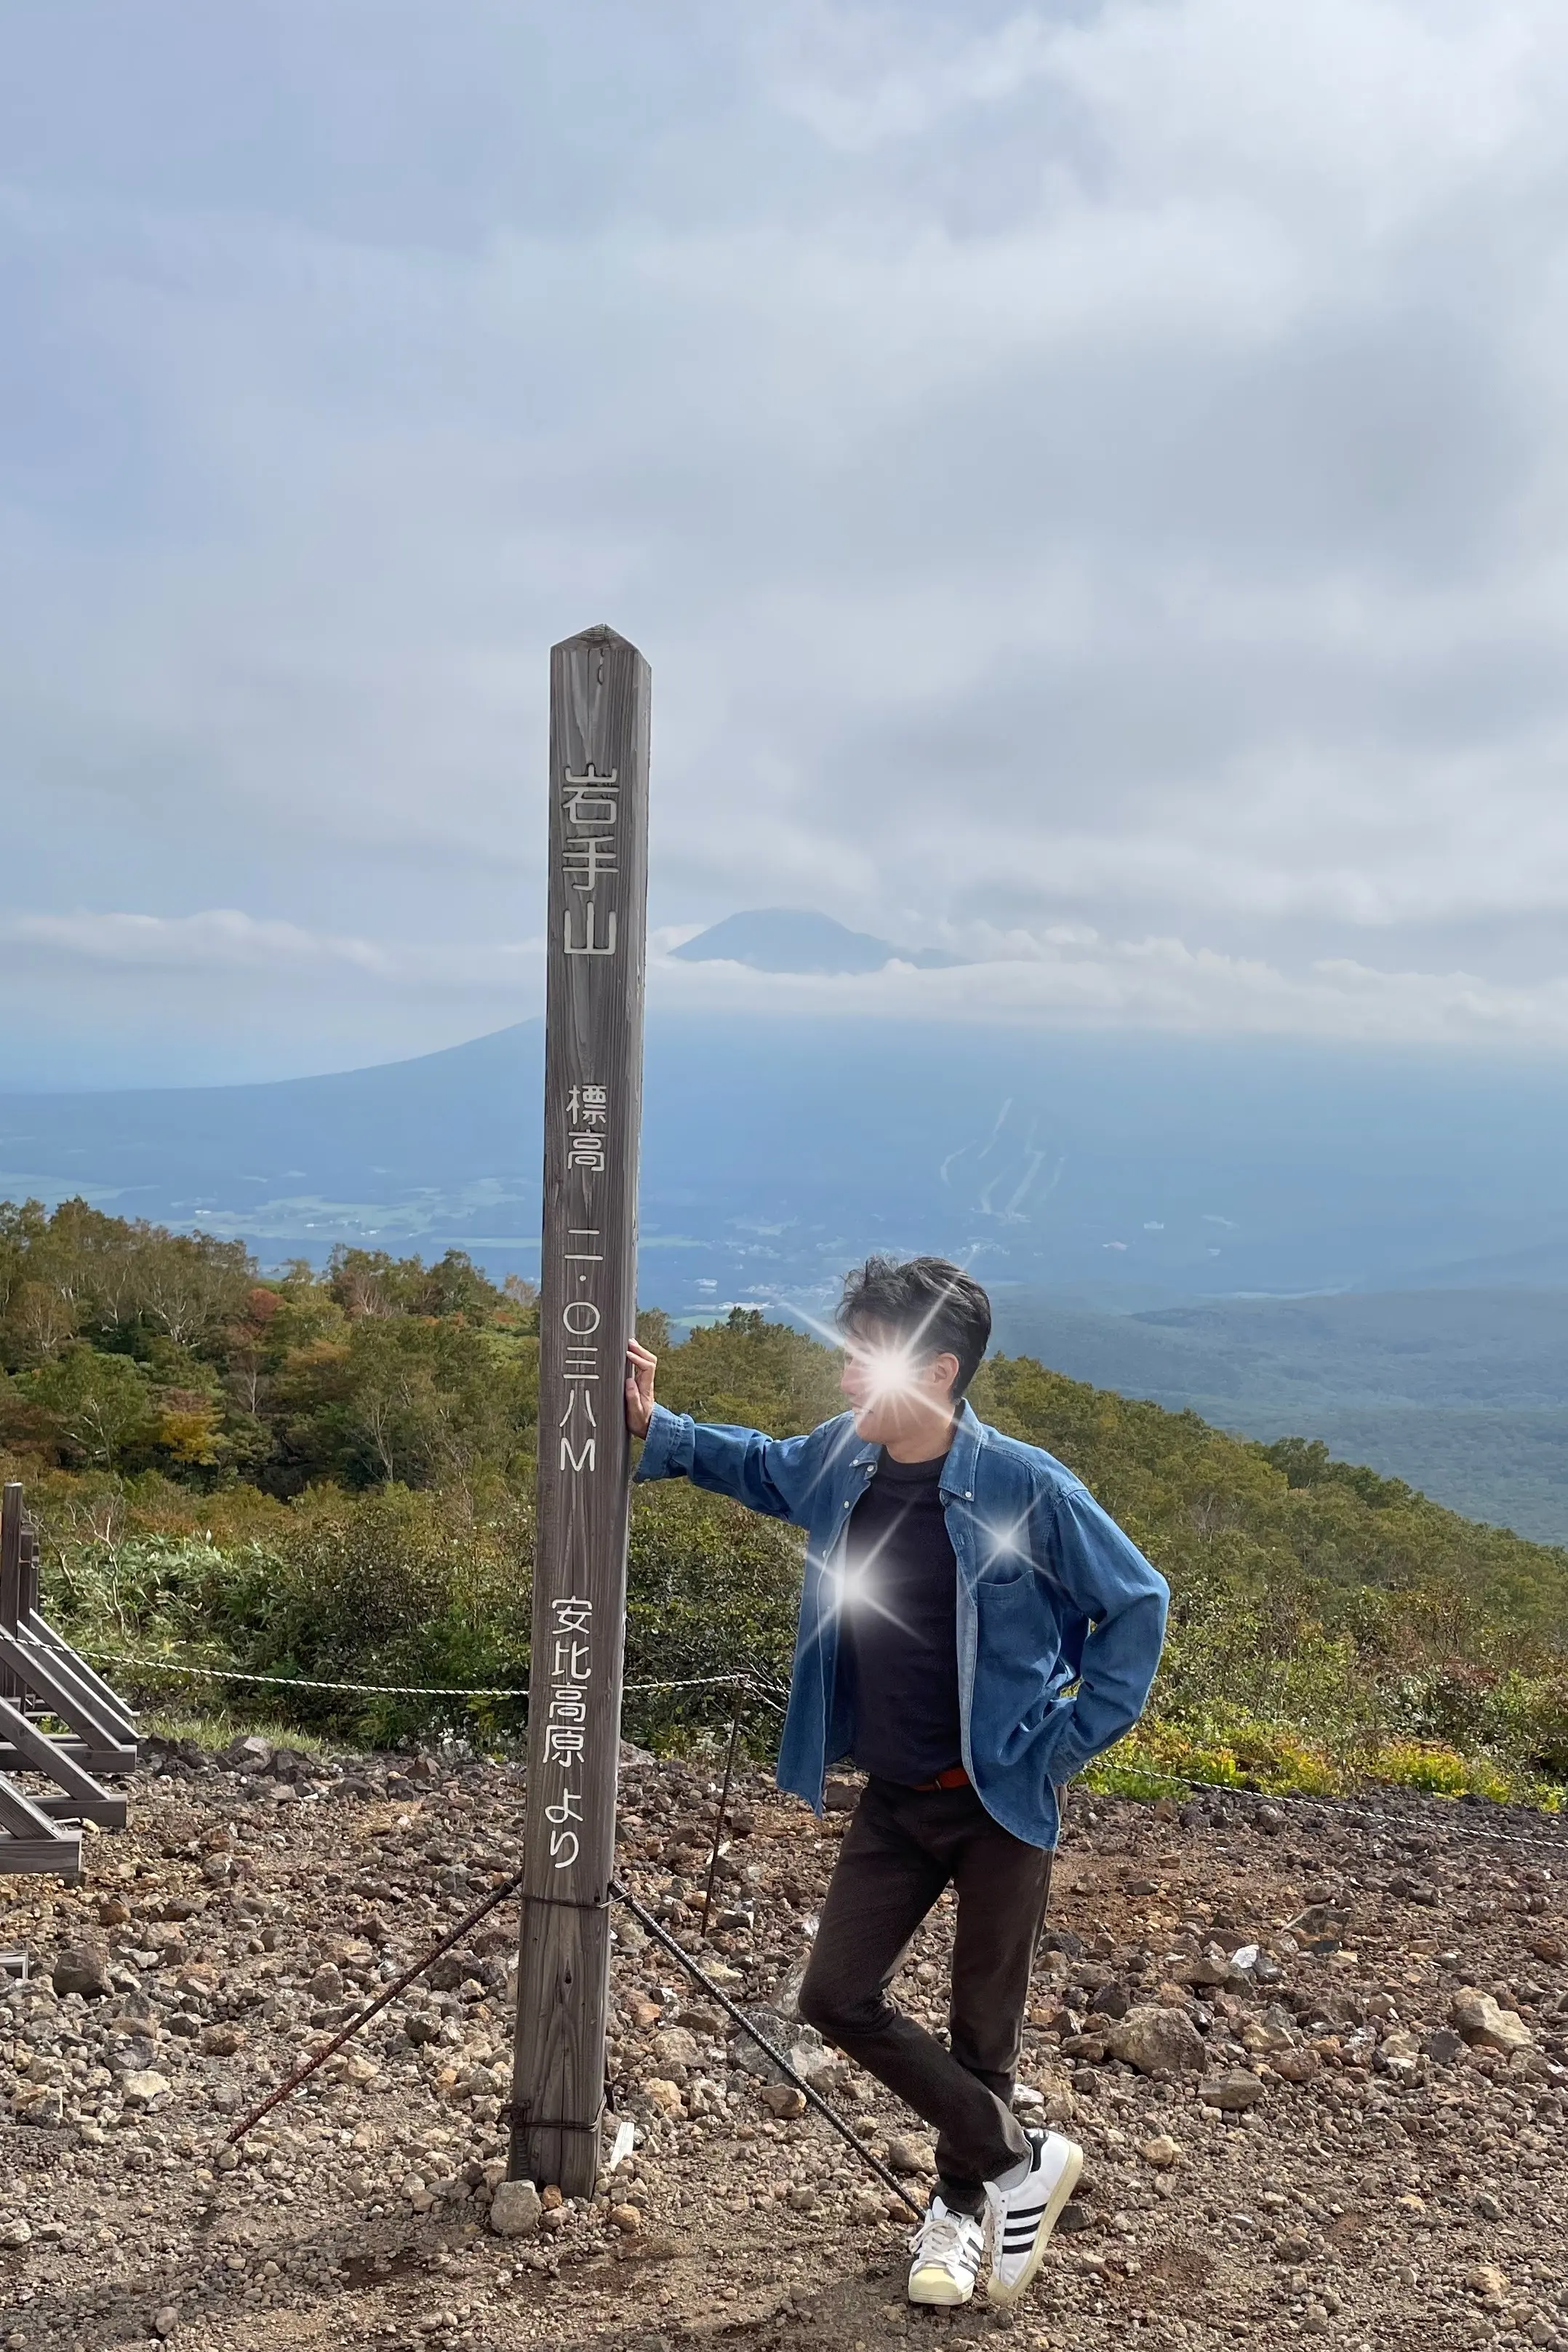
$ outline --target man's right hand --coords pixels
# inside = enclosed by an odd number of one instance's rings
[[[625,1415],[627,1427],[632,1435],[640,1439],[646,1437],[652,1422],[654,1401],[655,1356],[634,1339],[628,1341],[625,1388]]]

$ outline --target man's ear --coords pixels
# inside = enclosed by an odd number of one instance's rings
[[[953,1394],[954,1384],[957,1379],[960,1368],[957,1357],[954,1354],[945,1351],[933,1359],[933,1370],[938,1377],[951,1402],[956,1403],[957,1400]]]

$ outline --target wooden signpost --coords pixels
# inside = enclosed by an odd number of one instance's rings
[[[587,2195],[595,2186],[603,2094],[612,1868],[622,1692],[630,1471],[622,1393],[626,1340],[634,1334],[637,1184],[641,1113],[651,671],[636,648],[607,628],[593,628],[552,648],[549,758],[549,858],[539,1426],[540,1463],[533,1602],[527,1805],[508,2175]]]

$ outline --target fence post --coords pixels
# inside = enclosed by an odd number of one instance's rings
[[[25,1527],[22,1484],[18,1481],[6,1481],[0,1496],[0,1632],[17,1636],[22,1614],[23,1555]],[[5,1666],[0,1664],[0,1698],[21,1698],[23,1688]]]
[[[534,1580],[524,1868],[508,2175],[590,2194],[598,2168],[608,1996],[610,1921],[623,1651],[630,1460],[622,1397],[626,1342],[634,1330],[637,1181],[641,1116],[651,671],[637,648],[602,626],[553,647],[551,657],[543,1244],[540,1310],[539,1483]]]

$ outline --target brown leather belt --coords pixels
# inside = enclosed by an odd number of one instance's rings
[[[916,1792],[929,1792],[938,1790],[952,1790],[970,1785],[968,1773],[961,1764],[948,1769],[925,1783],[913,1785]]]

